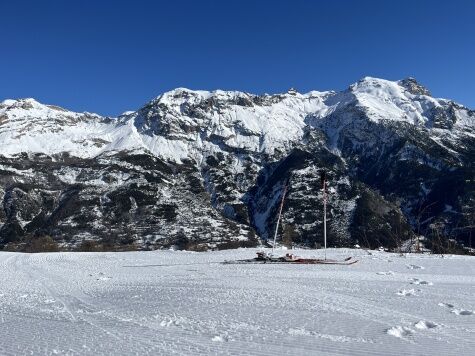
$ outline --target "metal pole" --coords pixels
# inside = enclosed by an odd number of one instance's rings
[[[326,261],[326,251],[327,245],[326,226],[326,182],[327,181],[323,180],[323,191],[324,209],[324,257]]]
[[[279,224],[281,216],[281,212],[282,212],[285,195],[286,193],[287,185],[285,185],[284,188],[281,202],[279,210],[278,218],[275,230],[274,238],[273,242],[272,253],[274,253],[274,251],[276,243],[276,239],[278,231]]]

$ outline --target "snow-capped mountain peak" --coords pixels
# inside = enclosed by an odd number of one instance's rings
[[[0,105],[0,150],[1,154],[8,156],[23,152],[43,153],[50,155],[63,152],[67,152],[78,157],[88,157],[95,154],[98,148],[106,142],[102,136],[107,131],[110,125],[109,120],[96,114],[72,112],[57,106],[41,104],[34,99],[5,100]]]
[[[412,77],[408,77],[397,82],[399,85],[403,87],[411,93],[411,94],[416,95],[420,95],[431,96],[431,95],[430,91],[419,83],[418,83],[416,79]]]
[[[449,100],[445,99],[433,98],[428,90],[417,82],[414,78],[408,78],[396,82],[370,77],[366,77],[349,87],[349,91],[354,97],[354,102],[356,106],[362,108],[367,118],[373,122],[392,121],[405,122],[416,126],[428,128],[456,130],[461,127],[475,126],[474,120],[475,116],[470,110]]]

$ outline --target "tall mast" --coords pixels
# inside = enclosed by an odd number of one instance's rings
[[[324,214],[324,251],[325,261],[326,259],[327,237],[326,230],[326,205],[327,201],[326,192],[326,176],[325,171],[322,171],[321,174],[321,180],[323,192],[323,196]]]
[[[276,239],[281,216],[282,211],[283,207],[284,200],[287,188],[287,183],[284,187],[284,188],[280,205],[279,210],[279,212],[276,226],[275,231],[272,249],[272,253],[274,253],[274,251],[276,243]]]

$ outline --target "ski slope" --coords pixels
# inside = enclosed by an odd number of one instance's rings
[[[255,257],[255,248],[215,252],[197,253],[173,251],[110,253],[61,253],[27,254],[0,252],[0,355],[48,354],[75,355],[157,355],[161,354],[198,355],[221,354],[242,355],[475,355],[475,258],[458,256],[408,255],[404,257],[383,252],[337,249],[328,251],[328,258],[340,258],[352,255],[360,260],[353,266],[324,265],[221,265],[220,261]],[[298,251],[298,255],[322,257],[323,251]]]

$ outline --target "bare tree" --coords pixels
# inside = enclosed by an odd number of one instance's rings
[[[429,204],[425,205],[426,200],[425,197],[419,201],[416,218],[417,233],[416,240],[417,238],[416,245],[416,252],[420,253],[421,251],[420,243],[421,229],[421,225],[429,220],[435,218],[432,216],[427,218],[423,220],[422,219],[429,208],[437,203],[436,201],[433,202]]]

